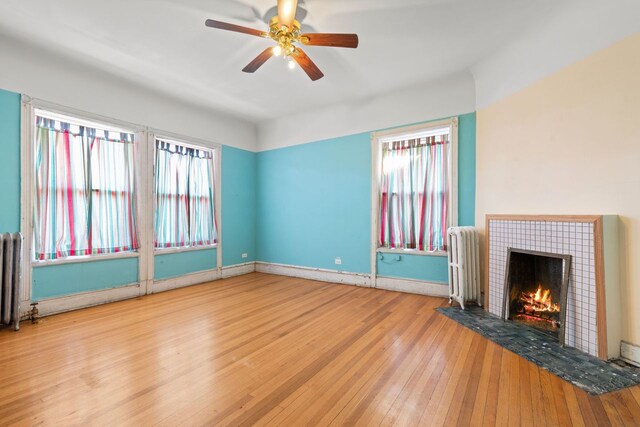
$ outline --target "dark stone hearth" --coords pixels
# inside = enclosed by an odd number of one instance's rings
[[[471,306],[464,310],[457,307],[437,308],[439,312],[487,338],[505,348],[569,382],[593,395],[597,395],[614,391],[640,384],[640,368],[628,366],[620,366],[611,362],[606,362],[575,349],[561,346],[553,337],[546,333],[520,324],[503,320],[488,313],[481,308]]]

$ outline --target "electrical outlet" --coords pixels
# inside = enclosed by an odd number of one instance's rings
[[[621,358],[629,363],[640,367],[640,347],[631,344],[623,341],[621,343]]]
[[[342,261],[340,257],[336,257],[335,260],[335,264],[337,265],[341,265],[342,263]]]
[[[247,258],[248,256],[248,254],[246,253],[242,253],[241,256],[243,258]]]

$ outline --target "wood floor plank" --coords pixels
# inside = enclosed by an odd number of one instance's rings
[[[536,427],[546,427],[549,421],[546,417],[542,416],[544,413],[544,402],[542,394],[539,372],[539,368],[535,365],[531,363],[527,363],[523,360],[524,364],[528,367],[529,373],[529,378],[531,401],[531,408],[533,419],[533,425]]]
[[[451,379],[457,380],[459,377],[459,373],[466,360],[465,356],[472,343],[474,337],[465,330],[457,339],[460,343],[455,352],[451,354],[451,358],[445,366],[440,375],[426,407],[418,424],[423,424],[430,423],[435,417],[446,418],[446,412],[442,412],[448,410],[448,405],[445,409],[445,405],[451,402],[443,401],[445,393],[449,396],[454,392],[449,387]]]
[[[500,387],[500,382],[502,378],[502,358],[505,351],[500,347],[492,343],[495,348],[495,354],[492,366],[491,367],[491,372],[484,409],[482,423],[483,426],[493,426],[497,424],[497,415],[498,399]]]
[[[412,377],[405,386],[403,390],[385,416],[381,424],[386,426],[393,425],[408,425],[415,424],[425,410],[438,379],[455,345],[461,342],[454,340],[456,328],[449,321],[445,320],[432,348],[424,359],[416,368]]]
[[[613,426],[640,425],[640,386],[594,397],[434,311],[447,302],[443,299],[256,273],[251,274],[48,317],[36,325],[25,324],[19,333],[0,329],[0,425],[329,425],[430,425]]]
[[[592,402],[599,402],[599,399],[588,395],[585,391],[578,389],[574,389],[575,394],[580,408],[584,424],[589,427],[594,427],[601,426],[606,427],[611,425],[601,405],[597,406],[592,404]]]
[[[534,423],[533,408],[531,394],[530,377],[527,360],[517,357],[517,366],[513,368],[518,370],[518,388],[520,424],[523,427],[533,427]]]
[[[414,341],[406,344],[405,351],[401,354],[397,351],[389,352],[395,355],[386,366],[376,377],[375,383],[371,383],[368,394],[350,414],[346,422],[364,425],[380,425],[400,396],[407,387],[411,387],[411,382],[416,371],[416,366],[420,361],[431,356],[433,348],[433,344],[442,329],[435,324],[443,325],[441,316],[437,315],[424,322],[419,322],[421,328]],[[397,387],[388,387],[392,383],[397,384]]]
[[[471,415],[468,421],[470,426],[475,427],[481,426],[484,418],[485,406],[488,398],[491,370],[495,354],[499,350],[496,345],[490,342],[487,342],[483,364],[480,374],[479,381],[474,398],[474,404]],[[461,420],[465,419],[461,414]]]
[[[501,373],[499,383],[495,421],[495,426],[509,426],[510,395],[510,389],[511,373],[510,366],[512,353],[506,350],[502,350],[502,362],[500,367]]]
[[[554,426],[560,425],[560,421],[555,403],[555,398],[553,390],[552,378],[552,374],[545,370],[538,370],[540,380],[544,414],[544,416],[547,421],[547,425]]]
[[[405,385],[415,369],[416,363],[426,355],[433,335],[428,332],[433,322],[419,322],[421,328],[415,335],[415,339],[409,341],[403,347],[404,351],[400,352],[391,349],[390,353],[395,355],[384,368],[376,376],[376,381],[368,384],[368,391],[365,398],[360,400],[359,404],[350,411],[349,416],[346,420],[346,424],[379,425],[402,390],[400,387],[393,388],[388,385],[394,383],[400,385]],[[401,341],[393,344],[400,345]]]
[[[345,393],[338,403],[336,410],[328,412],[324,417],[319,419],[320,424],[327,422],[336,425],[349,424],[353,425],[362,417],[366,408],[376,400],[377,393],[390,378],[395,373],[416,343],[412,338],[415,334],[424,332],[421,323],[412,322],[410,334],[403,334],[387,344],[385,354],[375,360],[371,360],[366,364],[369,374],[363,376],[353,384],[347,383]],[[404,348],[408,351],[399,350]]]
[[[571,419],[571,422],[574,427],[585,427],[585,423],[583,417],[583,413],[579,405],[574,389],[570,383],[563,381],[562,386],[564,392],[565,398],[566,403],[569,410],[569,415]]]
[[[549,373],[548,375],[549,379],[549,383],[552,389],[552,392],[554,396],[554,401],[556,412],[558,416],[558,424],[561,426],[572,426],[571,416],[570,414],[566,396],[563,390],[563,380],[558,377],[554,375]]]
[[[469,372],[471,373],[467,376],[468,380],[460,383],[455,394],[457,396],[465,396],[461,399],[455,399],[449,408],[445,422],[445,425],[470,425],[475,401],[478,396],[478,388],[486,354],[487,340],[480,339],[474,353],[470,353],[468,360],[468,365],[465,366],[464,372]]]
[[[608,406],[613,409],[614,408],[618,415],[617,422],[621,422],[623,425],[627,426],[640,425],[640,416],[636,407],[636,405],[630,405],[627,396],[628,390],[623,390],[617,393],[609,393],[603,396],[601,401],[605,402],[605,408]]]

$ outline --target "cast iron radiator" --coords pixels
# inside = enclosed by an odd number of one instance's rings
[[[20,293],[22,277],[21,275],[22,253],[22,245],[23,239],[21,233],[5,233],[0,235],[0,326],[13,326],[14,330],[19,330],[20,310],[19,304],[21,297]]]
[[[448,242],[449,298],[450,302],[457,301],[464,310],[465,301],[475,301],[478,305],[482,305],[480,274],[479,239],[477,230],[473,227],[450,227],[447,234]]]

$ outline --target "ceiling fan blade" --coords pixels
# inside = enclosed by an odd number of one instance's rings
[[[320,70],[306,54],[302,49],[296,48],[291,55],[294,59],[300,66],[310,78],[313,82],[323,77],[324,75]]]
[[[278,21],[281,26],[287,26],[292,28],[293,22],[295,18],[297,6],[297,0],[277,0],[278,16]]]
[[[209,27],[242,33],[243,33],[260,37],[266,38],[268,37],[268,33],[259,30],[237,25],[214,20],[210,19],[205,20],[205,25]]]
[[[318,33],[307,33],[301,35],[301,42],[306,45],[336,47],[353,48],[357,48],[359,40],[357,34],[340,34]]]
[[[273,56],[273,48],[269,47],[261,53],[254,59],[242,70],[243,72],[252,73],[254,72],[261,66],[270,58]]]

